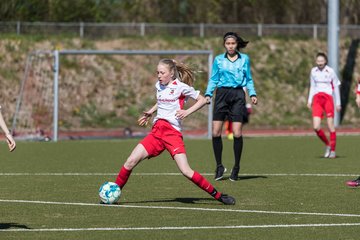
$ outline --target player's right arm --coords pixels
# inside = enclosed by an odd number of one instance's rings
[[[138,120],[138,124],[141,126],[145,126],[147,125],[149,121],[152,116],[152,115],[157,109],[157,102],[150,110],[143,112],[143,114]]]
[[[311,70],[310,77],[310,84],[309,93],[307,106],[310,110],[311,108],[312,102],[315,91],[315,83],[314,79],[312,75],[312,71]]]

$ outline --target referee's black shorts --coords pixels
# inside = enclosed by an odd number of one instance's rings
[[[242,87],[238,88],[222,87],[221,88],[217,88],[216,93],[214,106],[213,117],[213,121],[223,121],[228,120],[234,122],[248,123],[248,115],[246,105],[245,93]]]

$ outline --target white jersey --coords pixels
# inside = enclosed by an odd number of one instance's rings
[[[357,87],[356,93],[359,94],[360,94],[360,82],[359,84],[358,82]],[[1,106],[0,105],[0,107],[1,107]]]
[[[313,97],[318,93],[325,93],[334,97],[336,107],[341,105],[340,99],[340,95],[339,86],[341,84],[336,74],[332,68],[328,66],[326,66],[321,70],[317,67],[312,68],[310,76],[310,88],[308,102],[310,105],[312,102]]]
[[[182,82],[176,79],[167,85],[161,85],[158,81],[155,86],[157,91],[157,114],[153,122],[154,124],[157,120],[162,119],[166,120],[176,129],[181,131],[181,120],[175,116],[177,110],[183,109],[185,103],[188,98],[192,98],[196,100],[201,92],[197,91],[193,88]]]

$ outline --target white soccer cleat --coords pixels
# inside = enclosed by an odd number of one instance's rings
[[[329,158],[330,156],[331,149],[330,146],[326,146],[324,157],[325,158]]]
[[[336,154],[335,151],[331,151],[329,157],[329,158],[333,159],[336,158]]]

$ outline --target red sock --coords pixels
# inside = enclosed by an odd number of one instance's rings
[[[120,188],[121,189],[122,189],[124,185],[125,185],[128,180],[129,176],[130,177],[132,170],[130,170],[126,169],[123,165],[117,177],[115,182]]]
[[[323,130],[321,129],[319,130],[315,130],[315,131],[317,135],[325,144],[327,147],[329,144],[329,142]]]
[[[335,151],[336,143],[336,132],[330,132],[330,145],[331,151]]]
[[[221,193],[216,190],[211,183],[200,174],[199,173],[195,171],[191,179],[191,181],[197,185],[199,187],[210,194],[211,195],[216,199],[219,199],[221,195]]]

